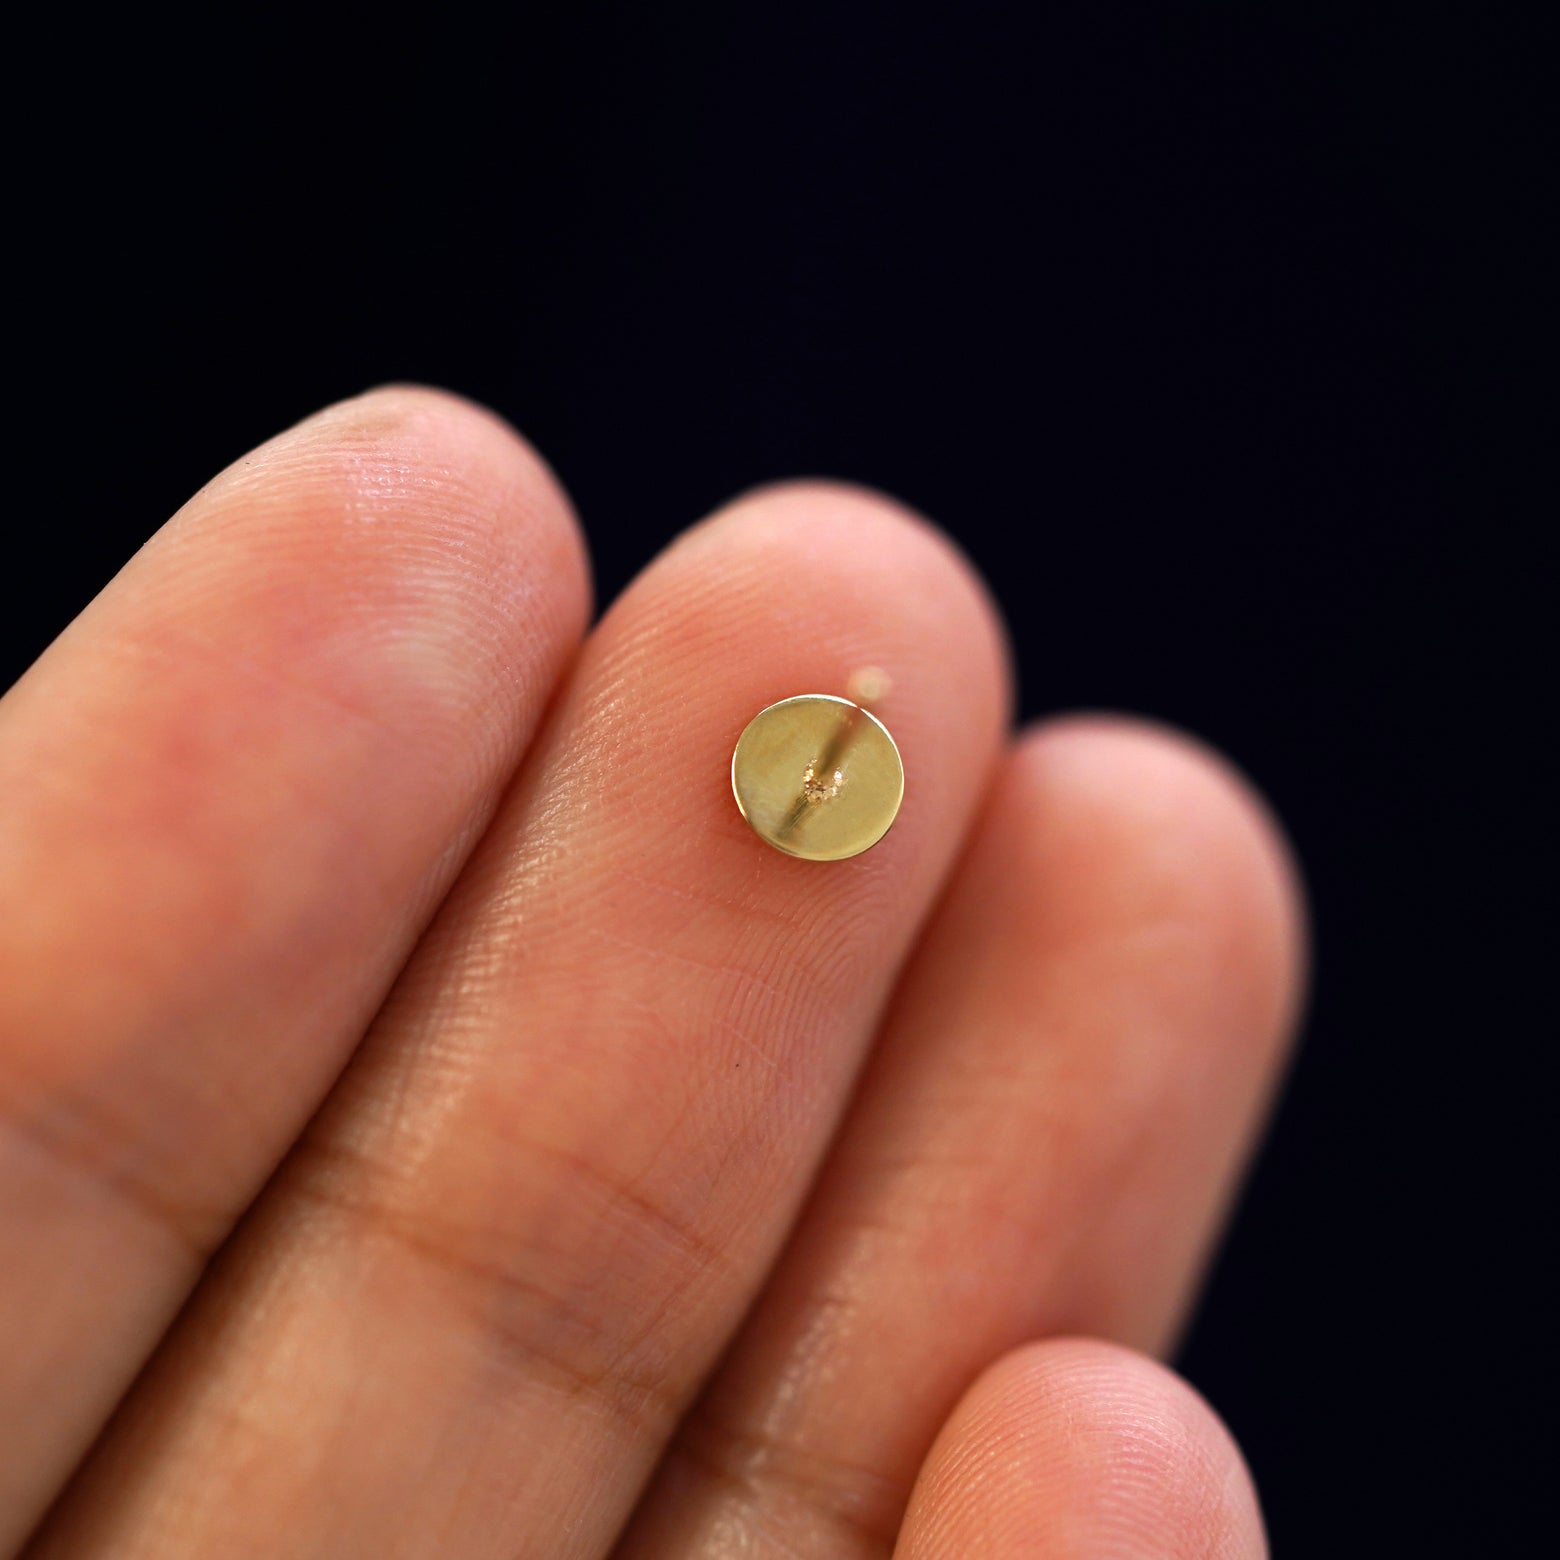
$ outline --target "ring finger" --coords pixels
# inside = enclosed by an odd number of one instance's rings
[[[1023,740],[1003,770],[965,858],[900,990],[849,1120],[765,1295],[676,1440],[620,1554],[862,1560],[890,1549],[918,1466],[943,1420],[972,1378],[1005,1351],[1029,1339],[1080,1331],[1156,1350],[1172,1335],[1272,1080],[1297,993],[1297,907],[1282,845],[1246,788],[1195,745],[1139,723],[1090,719],[1053,722]]]

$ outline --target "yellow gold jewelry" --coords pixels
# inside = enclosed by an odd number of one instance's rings
[[[897,747],[883,723],[858,703],[831,695],[809,694],[781,700],[756,714],[739,737],[732,757],[732,785],[739,810],[760,838],[785,853],[811,860],[833,861],[855,856],[880,841],[894,821],[904,795],[903,767]],[[852,690],[887,687],[881,673],[863,673],[852,679]]]

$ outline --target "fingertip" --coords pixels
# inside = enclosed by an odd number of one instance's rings
[[[792,595],[803,610],[821,584],[836,619],[847,629],[853,619],[868,625],[891,610],[923,626],[922,649],[937,655],[969,676],[969,693],[979,701],[992,694],[992,728],[1010,726],[1014,704],[1015,666],[1008,630],[993,592],[972,560],[946,531],[912,505],[877,488],[844,479],[814,476],[769,480],[744,490],[677,538],[668,555],[695,557],[712,549],[724,553],[733,534],[741,536],[743,550],[762,562],[773,591]],[[890,699],[902,679],[891,668]]]
[[[523,566],[531,580],[544,580],[564,617],[582,629],[590,608],[590,569],[583,533],[569,496],[546,460],[522,434],[491,408],[444,389],[414,384],[386,384],[325,407],[255,449],[212,481],[193,507],[204,531],[218,529],[211,500],[232,500],[238,521],[248,522],[255,503],[272,512],[302,513],[317,521],[313,530],[299,528],[293,538],[299,546],[358,541],[366,529],[378,528],[379,550],[389,554],[426,552],[436,544],[499,587],[513,586],[515,570]]]
[[[1108,1554],[1127,1560],[1260,1560],[1267,1552],[1258,1499],[1240,1451],[1213,1409],[1173,1372],[1140,1354],[1092,1339],[1057,1339],[1021,1348],[990,1367],[968,1391],[934,1445],[912,1497],[898,1551],[899,1560],[936,1560],[979,1553],[997,1560],[1041,1554],[1059,1560]]]
[[[1249,997],[1257,1020],[1229,1030],[1257,1046],[1268,1061],[1294,1038],[1309,961],[1305,890],[1295,851],[1267,799],[1228,756],[1182,729],[1141,717],[1105,712],[1081,712],[1049,718],[1020,732],[1012,763],[1037,829],[1061,815],[1079,848],[1108,850],[1110,859],[1134,861],[1134,871],[1117,881],[1114,891],[1136,902],[1121,906],[1142,920],[1206,927],[1216,957],[1210,969],[1236,978]]]
[[[131,649],[188,660],[193,637],[211,654],[259,668],[295,663],[312,683],[351,708],[376,711],[393,697],[397,726],[433,722],[444,742],[458,726],[506,744],[515,730],[512,713],[543,700],[590,619],[591,589],[587,552],[573,507],[543,458],[502,418],[455,395],[422,387],[391,385],[328,407],[258,447],[213,479],[153,538],[74,633],[90,628],[98,644],[117,631]]]

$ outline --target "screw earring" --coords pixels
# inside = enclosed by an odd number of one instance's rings
[[[810,860],[833,861],[855,856],[880,841],[896,818],[904,794],[903,768],[898,749],[887,729],[864,705],[885,695],[889,679],[874,668],[853,675],[848,686],[853,698],[811,693],[778,701],[755,715],[739,737],[732,757],[732,785],[739,811],[762,840],[784,853]]]

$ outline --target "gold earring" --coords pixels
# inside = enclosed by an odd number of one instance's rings
[[[843,860],[869,849],[885,835],[897,816],[904,790],[903,766],[896,744],[884,725],[863,706],[887,692],[887,677],[874,669],[864,669],[850,680],[851,699],[808,693],[782,700],[757,713],[740,735],[732,757],[732,785],[738,808],[757,835],[778,850],[807,860]]]

